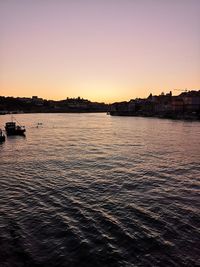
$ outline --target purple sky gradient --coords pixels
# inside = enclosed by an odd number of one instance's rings
[[[60,99],[68,97],[75,97],[79,96],[93,100],[110,102],[138,97],[146,97],[151,92],[158,95],[162,90],[166,92],[175,88],[186,89],[200,89],[200,0],[194,0],[70,0],[0,0],[0,95],[27,96],[37,95],[46,98]]]

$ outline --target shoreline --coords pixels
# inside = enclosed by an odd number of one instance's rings
[[[200,119],[199,115],[183,114],[173,114],[169,115],[159,114],[155,115],[139,114],[123,114],[117,113],[119,114],[108,114],[111,116],[128,117],[134,117],[151,118],[168,119],[172,120],[176,120],[181,121],[179,120],[190,121],[200,121]]]
[[[0,114],[0,116],[7,115],[14,115],[33,114],[87,114],[85,113],[90,114],[101,113],[107,115],[115,117],[131,117],[144,118],[148,118],[167,119],[177,121],[195,121],[200,122],[200,117],[194,115],[188,114],[181,115],[181,114],[162,115],[162,114],[155,115],[141,114],[129,114],[117,113],[113,113],[106,111],[70,111],[66,112],[67,111],[63,112],[12,112],[8,113]]]

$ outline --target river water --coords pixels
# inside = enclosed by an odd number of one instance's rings
[[[68,266],[72,267],[91,266],[200,266],[200,148],[200,123],[168,120],[152,118],[118,117],[113,117],[101,114],[17,114],[16,118],[22,125],[26,125],[27,130],[26,137],[8,137],[5,143],[0,145],[0,266],[10,267],[33,266]],[[10,119],[10,115],[0,116],[0,126]],[[43,124],[37,127],[38,122]]]

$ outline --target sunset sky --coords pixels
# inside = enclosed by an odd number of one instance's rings
[[[140,97],[147,97],[149,93],[158,94],[163,91],[167,92],[176,88],[200,89],[200,0],[194,0],[0,0],[0,95],[11,96],[28,96],[36,95],[48,99],[63,99],[67,97],[76,97],[80,96],[92,100],[110,102]],[[173,90],[174,94],[181,93]]]

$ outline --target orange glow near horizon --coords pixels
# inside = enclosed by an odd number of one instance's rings
[[[150,93],[157,94],[171,91],[175,95],[181,93],[172,89],[200,89],[200,35],[199,31],[200,15],[200,2],[194,0],[188,1],[184,0],[162,1],[151,0],[131,1],[126,0],[117,2],[101,0],[97,1],[86,0],[82,2],[74,1],[63,1],[59,0],[55,2],[50,0],[28,2],[24,0],[14,1],[0,1],[0,32],[1,36],[0,53],[0,95],[10,96],[29,97],[36,95],[45,99],[61,100],[70,97],[82,97],[94,101],[109,103],[117,101],[129,100],[138,97],[147,97]]]

